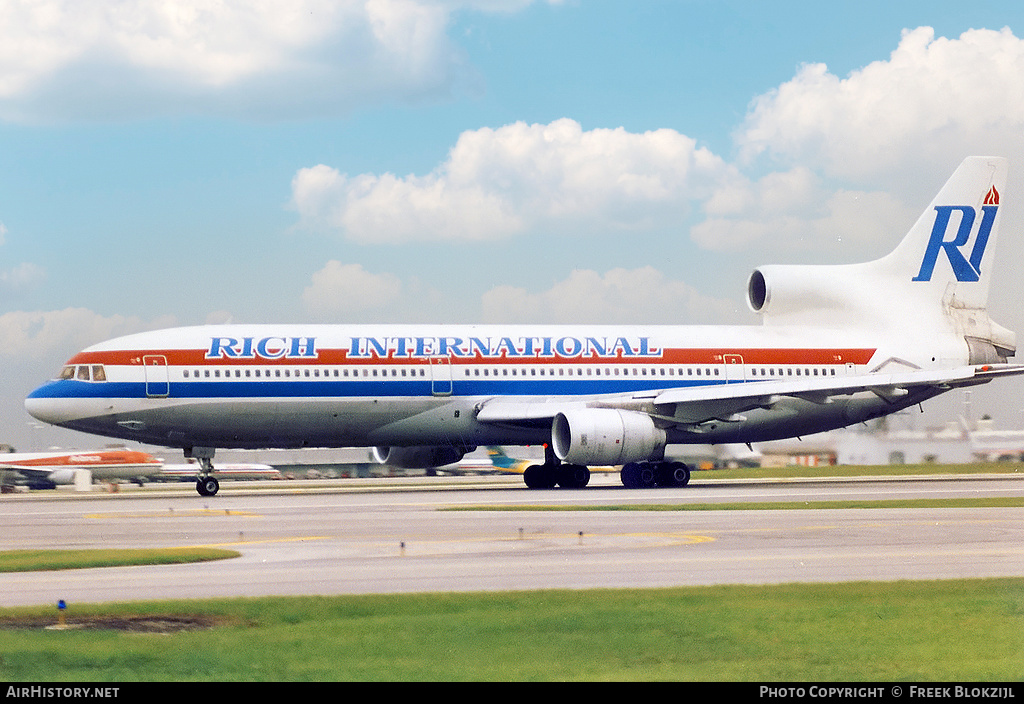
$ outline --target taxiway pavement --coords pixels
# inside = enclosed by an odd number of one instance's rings
[[[917,477],[885,480],[697,481],[683,489],[628,490],[601,479],[585,490],[530,491],[516,478],[405,483],[384,481],[311,487],[288,484],[256,489],[246,483],[225,483],[218,497],[201,498],[188,487],[172,486],[153,491],[76,495],[65,491],[3,496],[0,523],[3,549],[216,546],[239,550],[240,558],[207,563],[0,574],[0,606],[177,598],[618,587],[1024,576],[1024,508],[837,509],[672,511],[500,511],[475,509],[551,505],[577,509],[600,505],[1006,496],[1024,496],[1024,476],[990,475],[983,477]]]

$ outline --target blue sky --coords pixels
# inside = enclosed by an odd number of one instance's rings
[[[964,156],[983,152],[1010,156],[1012,174],[1024,170],[1024,11],[1018,2],[806,2],[430,0],[93,2],[0,0],[0,324],[0,355],[10,373],[0,379],[0,438],[26,448],[46,442],[20,406],[24,395],[77,349],[108,337],[156,327],[211,322],[524,322],[753,323],[743,299],[745,277],[759,263],[853,262],[887,253]],[[1008,264],[1023,252],[1009,237],[1024,216],[1008,198],[993,308],[1001,323],[1024,331],[1019,278]],[[1005,386],[999,394],[976,395],[975,411],[989,404],[1013,427],[1021,406]]]

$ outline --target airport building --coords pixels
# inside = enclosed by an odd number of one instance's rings
[[[762,466],[806,465],[811,466],[834,465],[957,464],[984,461],[1024,461],[1024,430],[997,430],[993,420],[986,417],[972,424],[962,421],[925,429],[895,428],[896,422],[881,422],[870,426],[862,425],[796,439],[764,443],[759,446],[762,454]]]

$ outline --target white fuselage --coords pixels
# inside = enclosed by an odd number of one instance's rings
[[[763,327],[517,326],[346,326],[259,325],[195,327],[138,334],[88,348],[69,360],[60,378],[42,385],[25,403],[35,417],[76,430],[167,446],[224,448],[452,445],[530,444],[550,441],[550,423],[531,423],[528,416],[513,423],[477,422],[479,404],[497,399],[523,405],[564,406],[613,403],[640,406],[653,403],[660,391],[864,374],[897,356],[878,339],[836,330],[812,331]],[[817,404],[791,399],[780,407],[733,418],[726,412],[687,420],[690,425],[670,431],[670,442],[743,442],[808,433],[870,418],[879,399],[869,392],[861,402]],[[965,351],[953,343],[937,355],[908,348],[899,357],[941,357],[941,363],[965,364]]]

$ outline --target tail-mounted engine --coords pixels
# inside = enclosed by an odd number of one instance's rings
[[[748,279],[747,297],[750,308],[763,316],[766,323],[778,322],[820,325],[849,323],[854,315],[862,320],[871,317],[878,292],[872,292],[868,277],[859,274],[853,266],[772,265],[756,269]]]
[[[965,345],[964,360],[970,364],[1000,363],[1015,355],[1015,334],[993,322],[984,306],[964,295],[963,283],[949,283],[945,290],[917,285],[910,275],[900,276],[890,274],[887,259],[857,265],[775,265],[757,268],[748,279],[747,297],[750,308],[761,315],[766,325],[807,325],[898,334],[902,339],[920,341],[922,350],[930,350],[942,336]],[[921,356],[926,361],[933,351]]]

